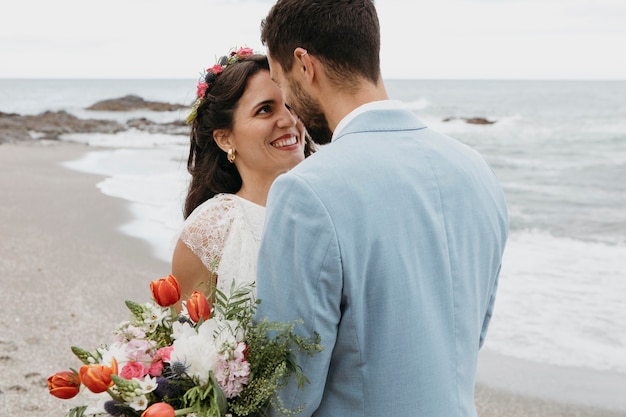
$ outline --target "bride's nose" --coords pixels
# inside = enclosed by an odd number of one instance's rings
[[[278,117],[277,124],[280,127],[291,127],[295,126],[297,121],[297,117],[286,107],[282,107],[282,109]]]

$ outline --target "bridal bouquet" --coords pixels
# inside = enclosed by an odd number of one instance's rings
[[[112,342],[91,351],[72,346],[72,351],[83,364],[78,371],[72,369],[56,373],[47,379],[50,394],[62,399],[69,399],[81,394],[86,397],[87,404],[68,410],[68,417],[96,416],[133,417],[164,417],[185,416],[190,417],[263,416],[270,404],[284,414],[293,414],[300,410],[286,410],[274,394],[293,377],[302,389],[307,380],[293,357],[294,351],[301,350],[311,355],[321,350],[318,337],[311,339],[296,335],[293,331],[298,322],[286,323],[263,321],[254,324],[252,318],[258,301],[254,300],[252,284],[232,288],[229,294],[216,290],[212,297],[213,306],[205,295],[196,291],[182,305],[181,314],[173,307],[181,298],[179,283],[173,275],[150,283],[153,301],[143,304],[127,301],[130,312],[130,319],[119,324],[113,333]]]

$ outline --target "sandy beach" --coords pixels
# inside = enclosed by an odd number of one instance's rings
[[[81,365],[70,350],[70,346],[77,345],[90,350],[110,340],[110,333],[119,322],[129,316],[124,303],[126,299],[142,302],[150,300],[149,282],[169,273],[169,265],[152,257],[148,245],[137,239],[123,235],[116,229],[131,216],[122,200],[105,196],[94,186],[102,179],[98,176],[79,173],[60,166],[61,162],[76,159],[91,148],[85,146],[48,141],[42,143],[0,144],[0,252],[1,312],[0,357],[0,408],[2,417],[63,417],[71,402],[60,400],[48,394],[46,379],[52,373]]]
[[[91,349],[108,340],[110,332],[118,322],[128,317],[124,301],[128,299],[140,302],[149,300],[149,282],[169,273],[169,265],[151,255],[149,246],[141,240],[122,234],[117,228],[131,217],[126,204],[121,200],[103,195],[95,186],[102,177],[76,172],[62,167],[60,163],[76,159],[93,148],[84,145],[50,141],[0,145],[0,281],[0,324],[3,330],[0,336],[0,417],[63,417],[68,408],[78,403],[56,399],[48,394],[46,378],[56,372],[81,365],[69,349],[72,344]],[[585,417],[626,417],[626,404],[619,393],[626,385],[626,376],[587,371],[583,369],[561,369],[511,360],[488,354],[482,357],[476,396],[478,414],[482,417],[555,417],[562,416]],[[589,399],[583,395],[590,390],[596,392]]]

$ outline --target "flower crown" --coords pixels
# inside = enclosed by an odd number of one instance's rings
[[[215,80],[218,75],[227,67],[234,64],[246,57],[253,55],[254,51],[250,48],[242,47],[236,51],[232,51],[227,55],[220,57],[215,65],[209,68],[207,68],[197,85],[197,97],[192,107],[192,109],[186,119],[187,124],[191,124],[197,116],[197,111],[205,97],[206,91]]]

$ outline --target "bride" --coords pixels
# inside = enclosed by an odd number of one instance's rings
[[[234,280],[238,283],[255,282],[257,254],[265,215],[265,203],[270,186],[276,177],[292,168],[313,152],[313,145],[302,124],[285,103],[279,88],[270,78],[267,57],[255,54],[248,47],[239,50],[221,58],[216,65],[208,69],[204,77],[198,84],[198,97],[187,120],[191,126],[189,155],[187,165],[191,179],[184,207],[185,221],[173,252],[172,273],[179,281],[183,300],[196,289],[209,295],[214,286],[226,294]]]

